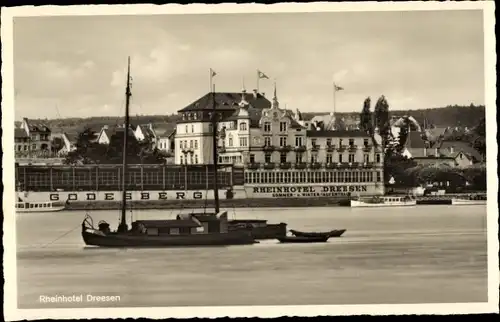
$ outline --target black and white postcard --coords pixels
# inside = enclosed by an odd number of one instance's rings
[[[379,2],[247,4],[121,5],[13,7],[2,9],[2,112],[5,298],[6,320],[72,318],[265,317],[291,316],[498,313],[499,287],[496,113],[496,51],[494,2]]]

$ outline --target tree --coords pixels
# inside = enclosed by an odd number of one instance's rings
[[[382,140],[382,145],[385,149],[386,144],[389,139],[390,132],[389,115],[389,106],[386,99],[383,95],[377,100],[374,111],[375,121],[375,126],[377,127]]]
[[[371,107],[371,101],[370,97],[367,97],[364,102],[362,110],[360,114],[360,126],[362,130],[366,131],[369,135],[373,135],[373,127]]]
[[[395,180],[397,184],[403,185],[407,185],[411,183],[406,182],[407,176],[406,170],[416,167],[417,163],[413,160],[407,158],[396,151],[392,149],[388,149],[385,155],[384,164],[384,182],[388,183],[391,177]]]
[[[51,149],[53,153],[56,153],[60,151],[64,146],[64,141],[59,137],[54,137],[52,140],[51,145]]]

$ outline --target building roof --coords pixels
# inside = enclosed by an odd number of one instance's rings
[[[370,135],[365,132],[361,130],[318,130],[320,131],[314,130],[308,130],[306,134],[307,134],[307,137],[332,137],[330,138],[338,137],[342,138],[349,137],[351,138],[358,137],[370,138]]]
[[[24,118],[24,120],[26,123],[31,133],[32,132],[51,132],[50,128],[45,124],[39,122],[31,121],[26,118]]]
[[[450,141],[444,140],[446,141],[442,141],[439,147],[439,151],[441,155],[449,157],[456,158],[461,152],[467,155],[473,159],[477,161],[481,161],[482,157],[480,153],[466,142],[462,141]]]
[[[20,128],[15,128],[14,131],[14,137],[17,138],[27,138],[28,136],[25,130]]]
[[[215,98],[216,109],[229,109],[238,107],[237,105],[241,102],[242,94],[241,92],[214,92],[216,93],[209,92],[203,96],[177,112],[199,111],[202,110],[212,109],[212,99]],[[259,93],[260,94],[246,94],[245,99],[250,105],[257,109],[261,110],[265,108],[269,108],[271,106],[271,102],[269,100]]]
[[[137,126],[141,129],[141,130],[146,140],[147,139],[151,139],[155,137],[156,135],[154,130],[152,129],[153,125],[151,124],[141,124]]]
[[[423,133],[415,131],[409,131],[405,146],[406,148],[413,158],[418,157],[425,157],[427,153],[427,145],[426,141],[422,138]]]

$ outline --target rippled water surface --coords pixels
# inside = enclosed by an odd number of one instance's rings
[[[342,238],[334,238],[323,244],[280,244],[276,241],[264,241],[256,245],[219,248],[113,249],[86,248],[81,238],[80,227],[84,212],[70,212],[27,214],[17,214],[18,266],[18,303],[20,308],[128,306],[248,305],[383,304],[447,302],[487,302],[486,206],[420,206],[404,208],[351,209],[342,207],[298,209],[243,209],[235,211],[238,218],[264,218],[271,222],[287,222],[289,228],[306,231],[321,231],[344,228],[348,230]],[[40,296],[69,295],[120,295],[120,302],[40,303]],[[134,212],[135,219],[174,217],[177,213],[170,210],[157,211],[148,210]],[[118,223],[118,211],[96,211],[91,214],[95,222],[104,219],[114,226]],[[230,218],[234,216],[233,209],[229,209]]]

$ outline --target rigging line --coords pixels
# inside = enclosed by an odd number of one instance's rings
[[[81,224],[78,224],[78,225],[57,238],[50,242],[41,246],[40,248],[44,248],[49,245],[64,237],[78,228],[81,227]]]

